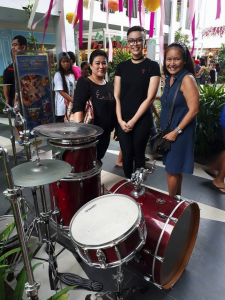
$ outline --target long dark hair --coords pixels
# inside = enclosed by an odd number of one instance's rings
[[[63,82],[63,91],[67,93],[68,95],[68,89],[65,77],[64,70],[61,65],[61,61],[60,59],[59,64],[58,73],[59,71]],[[73,74],[71,62],[70,63],[70,69],[68,71],[69,75],[71,73]]]
[[[166,56],[168,51],[172,48],[176,48],[180,50],[182,54],[183,58],[183,59],[186,63],[184,65],[184,69],[186,69],[195,76],[194,65],[191,56],[190,52],[185,44],[184,44],[180,42],[173,42],[175,43],[170,44],[165,51],[164,56],[164,61],[163,66],[164,74],[168,75],[166,76],[170,75],[170,74],[166,67]]]

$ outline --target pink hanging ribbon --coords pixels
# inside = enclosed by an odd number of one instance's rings
[[[160,54],[161,60],[161,64],[163,64],[164,56],[164,27],[165,13],[164,0],[160,0],[161,17],[160,26],[160,31],[159,42]]]
[[[112,61],[112,51],[113,53],[112,46],[112,42],[110,37],[109,26],[109,13],[108,0],[106,0],[105,4],[106,4],[107,17],[106,18],[106,27],[108,35],[109,49],[108,56],[108,60],[109,62]]]
[[[73,30],[74,28],[78,22],[78,21],[79,20],[77,16],[76,22],[75,23],[76,14],[78,16],[78,8],[79,0],[78,0],[76,4],[74,13],[72,21],[73,26]]]
[[[78,7],[78,11],[79,27],[79,47],[82,47],[83,45],[83,0],[79,0]]]
[[[119,12],[122,12],[123,10],[123,0],[119,0]]]
[[[50,3],[48,11],[46,18],[45,26],[44,29],[42,43],[41,48],[42,50],[43,45],[46,32],[48,26],[49,18],[50,20],[51,11],[53,7],[53,0],[50,0]]]
[[[60,18],[61,26],[61,31],[62,47],[62,51],[65,52],[66,52],[66,45],[65,30],[64,14],[64,0],[61,0],[61,14]]]
[[[150,17],[150,27],[149,34],[149,38],[152,38],[153,36],[154,28],[154,24],[155,12],[151,12]]]
[[[143,0],[142,0],[141,13],[142,27],[145,28],[145,7],[143,3]]]
[[[131,27],[131,21],[133,6],[133,0],[129,0],[129,27]]]
[[[140,26],[142,26],[142,14],[141,16],[142,10],[142,0],[139,0],[139,16]]]
[[[48,10],[45,14],[40,20],[33,24],[32,28],[34,31],[36,27],[39,22],[41,21],[47,16],[48,12]],[[53,5],[52,8],[56,6],[59,1],[60,0],[55,0]]]
[[[216,19],[220,19],[221,11],[221,0],[217,0],[217,8]]]
[[[193,44],[191,52],[191,58],[192,56],[194,51],[195,41],[195,15],[194,15],[192,23],[192,30]]]

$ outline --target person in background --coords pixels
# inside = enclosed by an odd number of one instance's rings
[[[192,174],[194,166],[194,149],[196,125],[196,117],[199,107],[199,91],[194,77],[195,73],[193,64],[190,53],[186,45],[180,42],[174,42],[167,47],[164,56],[164,71],[167,76],[165,82],[165,86],[163,94],[160,99],[162,108],[160,118],[160,126],[163,131],[166,128],[170,113],[175,92],[179,83],[182,81],[180,88],[175,101],[174,109],[170,126],[170,132],[164,136],[165,139],[171,142],[171,150],[167,153],[163,155],[163,162],[167,175],[167,181],[169,194],[170,196],[181,195],[181,190],[183,175],[183,173]]]
[[[18,98],[15,92],[15,83],[14,70],[13,63],[12,63],[4,70],[3,77],[3,83],[6,84],[11,84],[8,86],[3,86],[3,90],[6,101],[12,107],[17,105],[19,106]],[[27,41],[25,37],[20,35],[13,37],[12,47],[11,51],[12,55],[18,52],[19,51],[23,51],[27,49]],[[15,130],[17,134],[18,142],[19,145],[22,145],[23,141],[22,142],[19,132],[20,131],[24,130],[23,129],[19,121],[19,117],[16,116],[15,121]]]
[[[214,84],[217,80],[216,72],[215,63],[211,63],[210,68],[210,84]]]
[[[114,93],[116,100],[116,110],[118,122],[118,128],[117,132],[123,157],[123,168],[126,178],[130,179],[133,172],[133,161],[135,158],[135,169],[145,167],[145,151],[148,139],[150,135],[150,131],[153,125],[153,119],[151,109],[150,107],[153,102],[159,86],[160,78],[160,69],[158,63],[149,59],[144,57],[143,52],[146,37],[144,28],[140,26],[134,26],[128,30],[127,37],[129,50],[132,55],[132,59],[122,62],[118,65],[115,73],[114,86]]]
[[[89,69],[90,67],[88,62],[82,62],[81,65],[81,70],[82,76],[83,78],[87,78],[90,74],[89,73]]]
[[[59,122],[64,122],[64,120],[66,113],[66,106],[70,103],[68,102],[73,102],[73,100],[74,90],[76,86],[75,77],[73,73],[71,64],[70,57],[67,52],[61,52],[59,55],[59,68],[54,77],[54,81],[55,101],[55,109],[56,121]],[[66,115],[66,119],[68,119],[67,117]]]
[[[220,66],[217,60],[216,65],[216,70],[217,78],[219,76],[220,70]]]
[[[97,158],[100,163],[105,154],[109,145],[111,132],[114,130],[116,121],[116,104],[115,99],[113,93],[113,88],[104,78],[107,71],[108,57],[105,51],[100,50],[96,50],[91,53],[90,59],[90,67],[92,71],[92,75],[87,78],[83,78],[81,77],[78,81],[74,96],[73,108],[74,118],[74,122],[78,123],[83,121],[84,117],[84,113],[87,101],[90,99],[90,93],[92,96],[92,102],[94,110],[94,124],[100,127],[105,131],[98,137],[97,152]]]
[[[70,51],[66,53],[68,53],[69,54],[71,62],[72,69],[75,77],[75,81],[76,81],[82,76],[81,73],[81,69],[79,67],[74,65],[76,62],[76,57],[74,53]]]

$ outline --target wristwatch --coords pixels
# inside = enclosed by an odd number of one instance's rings
[[[182,131],[179,127],[178,125],[175,129],[178,133],[179,134],[183,133],[182,132]]]

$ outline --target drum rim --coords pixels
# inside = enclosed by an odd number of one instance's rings
[[[91,142],[96,140],[96,137],[86,137],[81,139],[77,139],[71,138],[73,139],[69,139],[61,138],[63,139],[57,138],[56,138],[45,136],[48,137],[49,141],[50,141],[58,143],[65,145],[74,145],[78,144],[79,145],[83,144],[87,142]],[[82,147],[81,148],[82,150]]]
[[[96,145],[98,142],[98,140],[94,139],[90,140],[90,143],[80,143],[80,144],[75,141],[74,145],[81,145],[79,146],[72,146],[73,144],[74,140],[62,140],[62,142],[58,142],[58,139],[49,138],[48,141],[49,146],[51,147],[51,146],[59,148],[63,148],[64,149],[63,145],[72,145],[70,146],[72,147],[65,147],[66,150],[76,150],[88,148],[92,147],[96,147]],[[62,144],[62,145],[56,145],[53,143],[58,143]]]
[[[93,177],[96,175],[98,175],[102,170],[102,162],[101,164],[98,160],[97,162],[97,166],[92,169],[85,172],[75,173],[71,173],[67,176],[59,180],[60,181],[66,181],[64,182],[71,181],[80,181],[92,178]]]
[[[187,264],[190,258],[195,245],[196,239],[197,238],[194,239],[198,232],[200,219],[200,213],[198,204],[194,201],[190,201],[184,198],[183,199],[183,200],[179,202],[177,206],[174,208],[174,212],[173,213],[171,212],[170,216],[172,216],[177,210],[177,209],[180,205],[184,203],[188,203],[188,204],[178,217],[180,218],[187,208],[193,205],[195,206],[195,211],[197,207],[198,209],[198,214],[199,218],[197,219],[196,217],[190,244],[188,245],[187,252],[185,253],[189,253],[189,255],[185,255],[181,264],[176,273],[170,281],[164,284],[162,284],[163,289],[168,289],[176,283],[182,274],[185,269],[186,268],[182,266]],[[161,239],[159,238],[161,242],[161,240],[164,234],[166,226],[167,226],[169,221],[170,221],[168,217],[168,222],[166,222],[164,227],[163,230],[160,235]],[[174,225],[167,243],[166,245],[168,245],[170,239],[177,224],[174,224]],[[154,280],[153,263],[152,266],[152,278],[155,283],[157,284],[159,283]],[[160,270],[162,269],[163,263],[162,261],[160,268]],[[153,262],[157,261],[154,255]],[[158,239],[157,247],[159,243],[160,247],[160,243]],[[164,254],[165,254],[167,247],[165,247],[165,249]],[[157,253],[159,249],[155,252],[155,256],[156,254]],[[160,281],[161,279],[161,272],[160,273]]]
[[[137,226],[141,221],[142,211],[140,205],[135,200],[130,197],[126,195],[120,194],[109,194],[107,195],[103,195],[96,198],[90,201],[81,207],[76,213],[73,217],[70,222],[69,228],[69,232],[72,242],[83,249],[94,250],[101,249],[99,248],[103,249],[117,245],[118,243],[123,241],[128,237],[130,236]],[[112,241],[103,244],[92,246],[94,245],[87,245],[77,242],[74,238],[72,234],[72,224],[74,220],[80,211],[81,211],[88,205],[95,201],[104,197],[111,197],[116,195],[121,196],[122,196],[127,198],[131,200],[137,205],[138,211],[138,215],[136,220],[132,227],[126,232],[124,234],[117,238]]]

